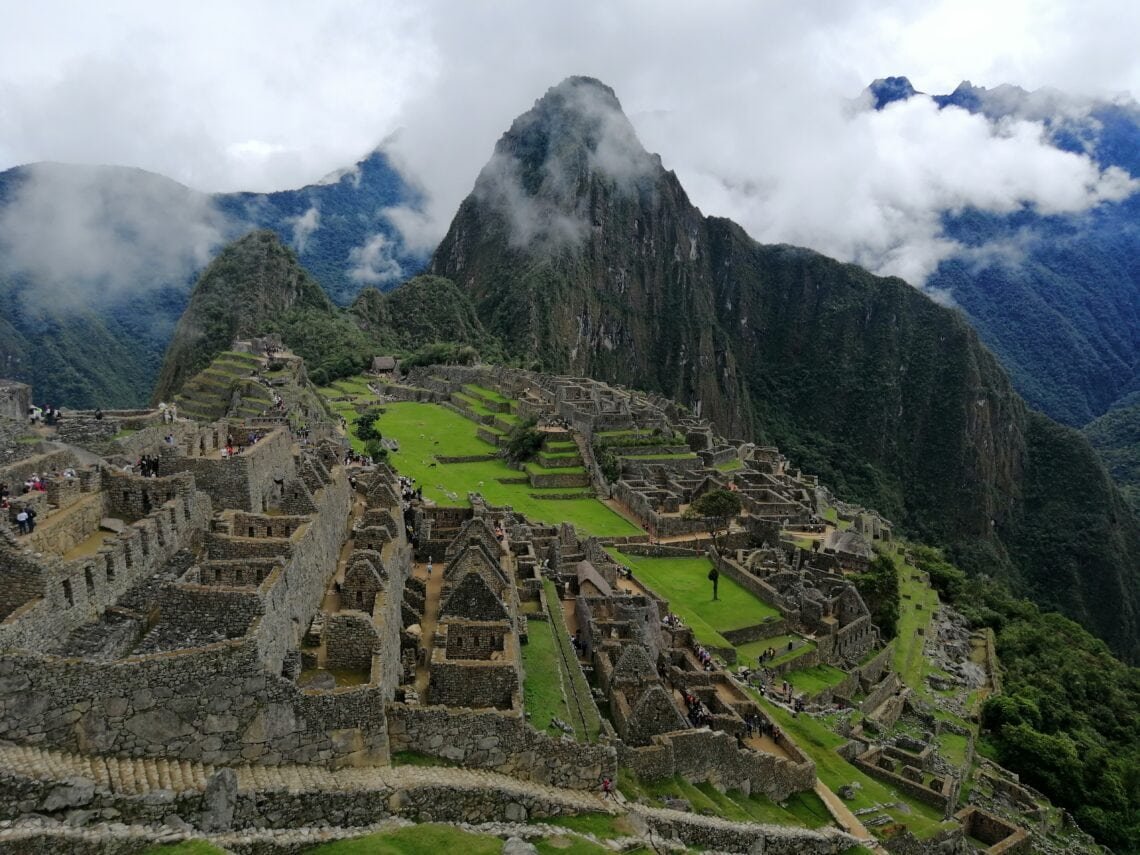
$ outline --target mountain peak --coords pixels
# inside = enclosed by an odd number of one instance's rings
[[[548,90],[529,110],[518,117],[497,143],[493,154],[476,181],[473,197],[487,211],[506,223],[512,246],[543,250],[578,242],[591,222],[590,207],[599,196],[617,195],[627,197],[650,192],[663,171],[658,157],[645,151],[612,89],[592,77],[570,77]]]
[[[892,76],[874,80],[868,87],[868,91],[873,99],[873,106],[875,110],[881,110],[889,104],[898,101],[906,100],[918,93],[906,76]]]

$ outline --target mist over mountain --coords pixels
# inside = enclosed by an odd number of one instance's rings
[[[0,296],[6,335],[0,336],[0,362],[5,376],[31,383],[46,403],[78,407],[131,407],[147,401],[175,325],[186,306],[193,281],[224,244],[254,229],[269,229],[294,249],[332,299],[345,305],[366,287],[389,288],[416,272],[424,260],[422,250],[406,248],[387,211],[414,209],[420,197],[378,150],[348,169],[301,189],[264,194],[203,194],[156,174],[122,167],[38,163],[0,173]]]
[[[924,287],[961,307],[988,346],[998,355],[1019,390],[1034,407],[1065,423],[1079,427],[1107,411],[1119,399],[1140,389],[1140,195],[1132,192],[1118,199],[1107,198],[1089,209],[1065,213],[1026,205],[1007,212],[983,211],[971,206],[945,212],[942,222],[945,238],[959,246],[928,278]],[[929,96],[940,109],[958,109],[987,118],[997,133],[1014,121],[1037,123],[1050,146],[1091,158],[1100,168],[1117,170],[1133,179],[1140,177],[1140,106],[1131,100],[1107,101],[1070,95],[1054,90],[1026,91],[1010,84],[988,89],[965,82],[948,95]],[[906,78],[876,80],[868,89],[875,109],[921,96]]]
[[[909,529],[946,546],[974,572],[1005,576],[1039,602],[1078,618],[1132,659],[1140,652],[1140,527],[1085,440],[1028,409],[998,364],[961,317],[898,279],[883,279],[805,249],[759,245],[732,221],[702,216],[674,176],[640,146],[611,89],[590,78],[570,78],[549,91],[503,135],[431,261],[432,273],[452,279],[469,294],[483,323],[514,359],[551,371],[586,375],[663,392],[713,420],[724,433],[777,443],[792,459],[846,495],[877,508]]]

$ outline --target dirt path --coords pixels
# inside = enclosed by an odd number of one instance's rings
[[[419,564],[414,567],[413,575],[426,582],[426,599],[421,623],[420,656],[421,664],[417,665],[415,688],[423,702],[426,702],[426,695],[430,674],[429,662],[434,643],[434,635],[440,608],[440,594],[443,582],[444,567],[442,562],[434,567],[430,578],[427,574],[426,564]]]

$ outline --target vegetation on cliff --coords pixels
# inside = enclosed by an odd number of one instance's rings
[[[1002,671],[1002,692],[986,701],[983,710],[984,737],[982,751],[1021,775],[1022,779],[1073,812],[1081,826],[1106,844],[1128,852],[1140,838],[1140,669],[1123,664],[1111,654],[1105,644],[1076,623],[1056,613],[1043,612],[1035,604],[1012,596],[1005,585],[997,581],[968,576],[945,560],[937,550],[921,547],[911,549],[917,567],[927,573],[942,597],[965,615],[973,626],[994,629]]]

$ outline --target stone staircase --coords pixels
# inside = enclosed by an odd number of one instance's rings
[[[596,793],[566,789],[518,779],[491,771],[435,766],[353,767],[334,770],[319,766],[297,765],[266,766],[245,765],[233,767],[237,775],[239,790],[249,792],[277,792],[356,791],[436,787],[457,790],[495,790],[507,798],[539,795],[571,812],[609,810]],[[145,795],[156,790],[185,791],[204,791],[208,780],[215,770],[214,766],[190,761],[161,758],[126,758],[75,754],[7,743],[0,745],[0,770],[33,779],[49,781],[80,777],[93,781],[97,787],[122,795]]]

